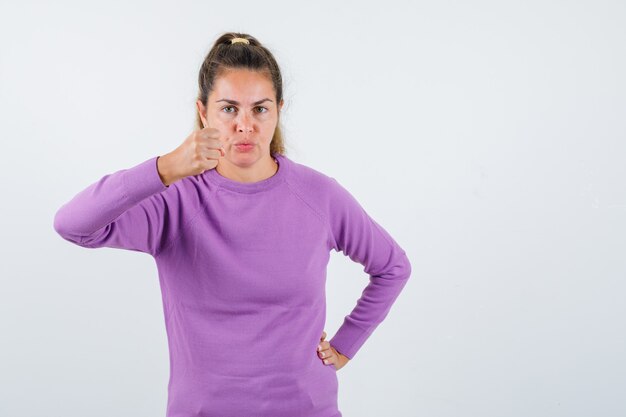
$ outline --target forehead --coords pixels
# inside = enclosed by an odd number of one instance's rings
[[[266,97],[273,98],[274,91],[272,83],[267,73],[248,70],[246,69],[229,69],[218,75],[215,81],[211,97],[217,99],[225,98],[244,102],[251,101],[255,101]]]

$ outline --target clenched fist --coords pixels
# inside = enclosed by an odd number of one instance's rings
[[[202,129],[192,132],[184,141],[181,145],[171,152],[159,157],[157,161],[157,167],[162,182],[167,186],[176,181],[186,177],[201,174],[208,170],[213,169],[217,166],[220,158],[224,156],[224,152],[222,143],[220,139],[222,133],[216,128],[206,127]]]

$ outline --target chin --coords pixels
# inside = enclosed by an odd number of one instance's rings
[[[230,158],[230,162],[231,162],[238,165],[249,165],[259,160],[260,156],[255,152],[252,152],[248,153],[236,153]]]

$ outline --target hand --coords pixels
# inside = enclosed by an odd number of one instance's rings
[[[328,366],[334,365],[336,371],[345,366],[350,359],[344,355],[338,352],[334,347],[330,345],[330,342],[324,340],[327,335],[323,330],[319,346],[321,346],[321,350],[318,346],[317,352],[318,356],[324,361],[328,361],[324,364]]]
[[[178,148],[171,152],[158,158],[157,163],[157,167],[162,182],[167,186],[180,179],[190,176],[201,174],[208,170],[213,169],[218,165],[219,160],[225,154],[221,140],[220,141],[221,133],[217,128],[206,127],[200,130],[193,131]]]

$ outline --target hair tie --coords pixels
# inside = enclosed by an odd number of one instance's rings
[[[250,44],[249,40],[244,38],[236,37],[231,39],[231,44],[237,43],[239,42],[247,44]]]

